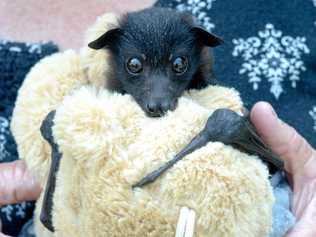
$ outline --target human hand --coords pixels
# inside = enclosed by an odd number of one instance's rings
[[[277,116],[270,104],[263,102],[259,102],[251,109],[251,119],[261,137],[270,148],[284,160],[285,165],[285,169],[288,173],[289,179],[293,189],[293,196],[291,209],[296,217],[297,221],[295,225],[286,235],[286,237],[312,237],[316,236],[316,152],[306,140],[302,136],[298,134],[296,130],[280,120]]]
[[[34,200],[38,198],[40,194],[41,190],[39,185],[32,175],[27,169],[25,162],[20,160],[8,163],[1,163],[0,166],[0,207],[4,205],[18,203],[25,201]],[[1,219],[0,221],[0,237],[9,237],[1,233]]]

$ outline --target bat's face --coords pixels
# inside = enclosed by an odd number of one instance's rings
[[[129,14],[124,17],[119,28],[114,29],[107,32],[98,39],[89,44],[90,48],[98,49],[106,47],[111,51],[112,64],[115,76],[112,82],[112,88],[120,90],[131,95],[148,115],[153,117],[162,116],[168,111],[176,108],[178,98],[182,95],[184,91],[190,87],[197,77],[201,77],[201,68],[211,62],[205,62],[205,57],[203,57],[204,46],[216,46],[222,43],[220,39],[198,27],[193,26],[192,19],[186,15],[165,9],[156,8],[152,8],[143,11]]]

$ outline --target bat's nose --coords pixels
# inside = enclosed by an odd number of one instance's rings
[[[172,100],[160,99],[156,100],[150,100],[146,105],[146,111],[149,116],[154,117],[159,117],[163,116],[166,112],[170,110],[174,110],[176,106],[176,101]]]

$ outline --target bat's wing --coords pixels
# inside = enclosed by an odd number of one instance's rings
[[[273,165],[277,168],[283,170],[284,166],[283,161],[270,150],[264,143],[257,133],[255,128],[250,121],[249,115],[241,116],[235,112],[229,109],[218,109],[209,117],[204,129],[185,147],[173,158],[135,184],[132,188],[141,187],[156,180],[159,176],[170,168],[185,156],[205,145],[211,141],[219,141],[227,145],[230,145],[238,149],[251,154],[257,154],[265,161]]]
[[[52,128],[54,124],[55,111],[51,111],[46,117],[42,123],[40,130],[42,135],[45,139],[50,145],[52,149],[51,156],[52,160],[51,161],[51,165],[47,182],[44,195],[40,218],[41,221],[46,228],[54,233],[54,229],[52,221],[53,198],[55,190],[56,182],[56,177],[62,155],[58,149],[58,145],[54,141],[53,137]]]
[[[132,186],[132,188],[141,187],[145,185],[153,182],[160,176],[169,169],[176,163],[195,150],[205,145],[208,141],[207,136],[204,136],[203,132],[201,135],[201,133],[196,136],[196,137],[192,139],[190,143],[185,147],[172,159],[165,163],[157,169],[152,172],[143,178],[138,182]]]
[[[263,160],[273,165],[277,168],[281,170],[285,169],[284,168],[284,163],[276,154],[272,152],[262,140],[256,131],[255,127],[254,126],[251,122],[249,116],[245,116],[243,122],[240,127],[239,136],[234,138],[232,142],[233,147],[234,145],[238,146],[242,149],[251,154],[256,154],[260,156]]]

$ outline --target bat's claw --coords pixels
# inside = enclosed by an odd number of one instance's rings
[[[236,148],[247,152],[247,153],[259,155],[263,160],[273,165],[277,168],[282,170],[284,169],[284,165],[282,160],[268,148],[268,146],[262,141],[250,119],[249,113],[245,116],[240,116],[235,112],[231,110],[227,109],[218,109],[212,114],[208,120],[205,128],[209,135],[210,141],[218,141],[222,142],[227,145],[231,145]]]
[[[40,128],[41,133],[44,139],[46,140],[52,145],[54,141],[53,137],[52,128],[54,124],[53,120],[55,116],[56,112],[55,110],[54,110],[50,112],[43,121]]]
[[[50,215],[50,214],[45,211],[42,210],[40,216],[40,220],[43,225],[49,230],[52,232],[54,232],[54,228],[52,223],[52,219]]]

